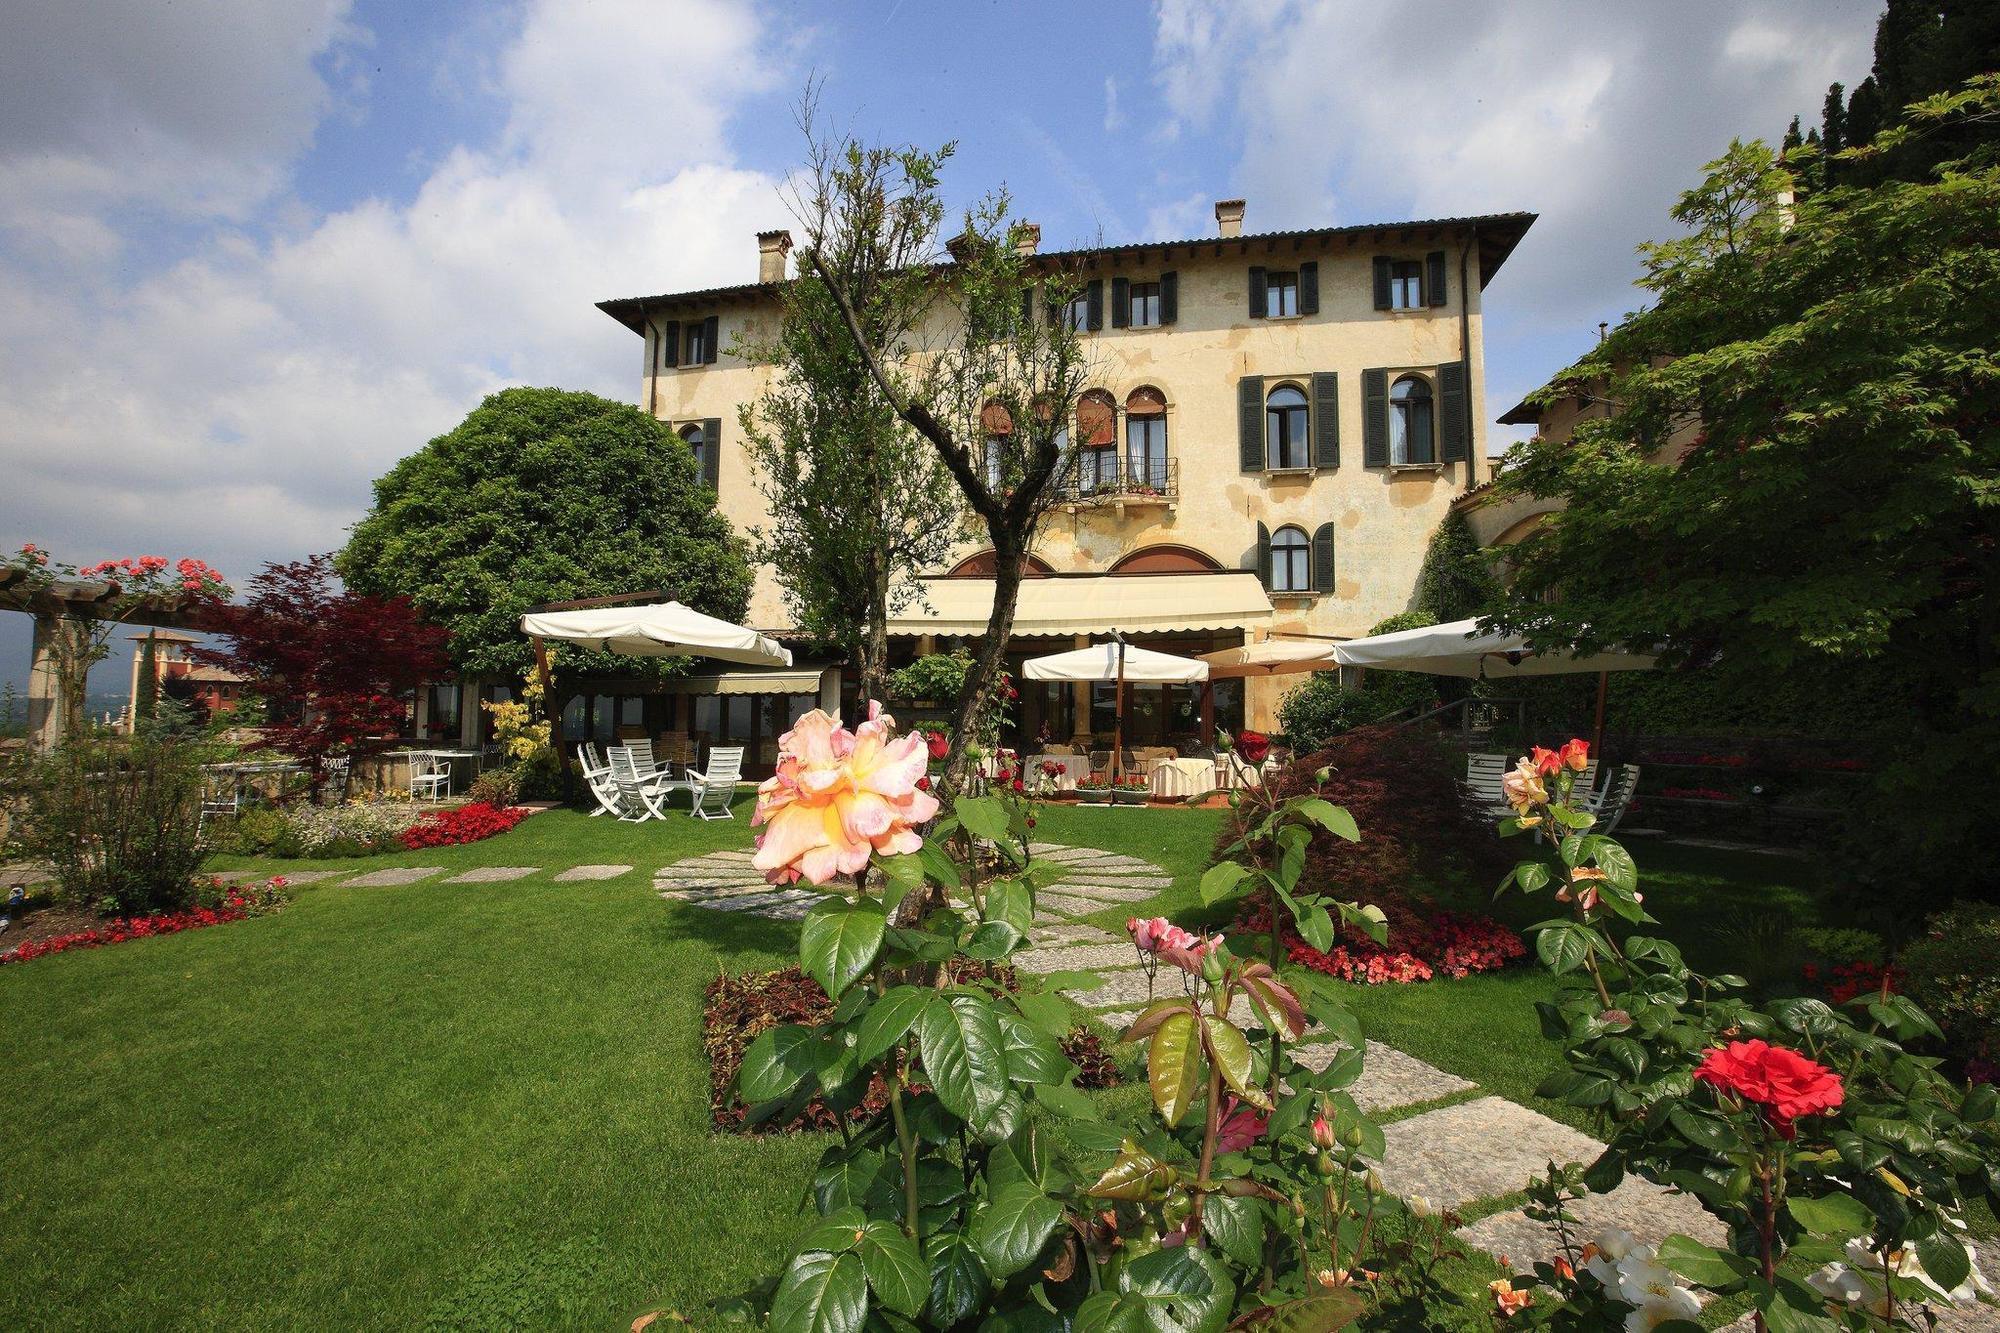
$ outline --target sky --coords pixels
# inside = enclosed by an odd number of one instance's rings
[[[755,232],[790,224],[780,187],[803,155],[793,110],[812,79],[828,124],[872,140],[958,146],[944,182],[955,209],[1002,185],[1051,248],[1213,234],[1213,200],[1247,198],[1247,232],[1530,209],[1541,217],[1485,294],[1488,417],[1500,415],[1636,304],[1634,246],[1669,232],[1666,209],[1734,136],[1776,138],[1793,114],[1816,112],[1828,82],[1865,74],[1879,0],[1678,0],[1611,5],[1547,0],[1234,0],[753,3],[733,0],[524,0],[510,4],[347,0],[0,0],[0,548],[33,541],[78,564],[133,553],[203,556],[239,584],[264,563],[337,548],[369,502],[371,481],[505,385],[555,385],[637,400],[640,342],[593,307],[595,300],[754,280]],[[26,678],[27,618],[0,614],[0,681]],[[1495,451],[1521,432],[1490,426]]]

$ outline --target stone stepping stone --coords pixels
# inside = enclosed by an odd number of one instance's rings
[[[1105,970],[1138,966],[1137,953],[1129,943],[1114,943],[1056,948],[1037,948],[1015,954],[1010,961],[1017,967],[1036,972],[1050,972],[1068,970]]]
[[[347,872],[331,868],[322,870],[284,871],[275,872],[274,877],[282,878],[289,884],[309,884],[319,882],[336,877]]]
[[[1068,885],[1090,885],[1130,889],[1137,888],[1157,891],[1172,887],[1173,881],[1171,877],[1154,874],[1135,873],[1127,874],[1104,871],[1089,871],[1065,876],[1061,883]]]
[[[1113,905],[1103,901],[1044,890],[1037,894],[1036,902],[1039,916],[1048,911],[1074,916],[1088,915],[1102,911]]]
[[[686,871],[675,870],[655,873],[654,880],[655,884],[685,884],[689,885],[739,883],[766,883],[762,874],[746,874],[740,870],[718,871]]]
[[[1061,844],[1030,842],[1029,851],[1032,856],[1061,861],[1071,860],[1098,855],[1090,849]]]
[[[1082,869],[1097,870],[1123,870],[1135,873],[1158,872],[1159,867],[1151,863],[1120,854],[1099,853],[1085,858],[1073,860],[1067,863]]]
[[[443,867],[396,867],[369,872],[344,881],[342,887],[369,887],[406,885],[442,872]]]
[[[630,865],[593,864],[575,866],[558,873],[554,878],[559,882],[590,881],[614,879],[630,872],[634,867]]]
[[[714,899],[765,895],[778,891],[776,887],[761,881],[727,885],[696,885],[668,887],[661,890],[660,897],[699,903]]]
[[[1573,1221],[1572,1234],[1579,1244],[1592,1239],[1608,1228],[1626,1229],[1646,1245],[1656,1246],[1670,1234],[1684,1234],[1712,1247],[1728,1248],[1728,1230],[1691,1196],[1675,1193],[1643,1180],[1628,1177],[1609,1194],[1589,1194],[1564,1210]],[[1496,1255],[1505,1255],[1517,1271],[1529,1271],[1536,1260],[1550,1260],[1561,1251],[1552,1225],[1530,1219],[1522,1210],[1514,1210],[1489,1216],[1454,1233],[1469,1244]]]
[[[1099,1008],[1144,1006],[1153,1000],[1173,997],[1183,993],[1181,975],[1178,970],[1163,966],[1150,988],[1144,972],[1136,968],[1110,970],[1103,973],[1103,981],[1097,987],[1062,992],[1069,998],[1085,1008]]]
[[[1373,1040],[1367,1040],[1361,1077],[1347,1089],[1364,1112],[1373,1113],[1403,1107],[1473,1089],[1477,1085],[1456,1075],[1440,1070],[1399,1050]],[[1300,1045],[1294,1052],[1299,1061],[1315,1071],[1323,1070],[1345,1047],[1338,1043]]]
[[[1440,1208],[1452,1208],[1522,1190],[1531,1178],[1546,1173],[1549,1163],[1593,1162],[1604,1146],[1582,1132],[1498,1096],[1489,1096],[1428,1112],[1384,1126],[1386,1149],[1380,1172],[1390,1191],[1401,1197],[1424,1195]]]
[[[734,862],[749,863],[753,858],[754,852],[735,850],[725,850],[710,853],[699,859],[709,861]]]
[[[539,867],[488,866],[474,868],[447,879],[444,883],[470,883],[503,882],[519,879],[538,872]]]
[[[1085,923],[1060,921],[1046,926],[1037,924],[1030,931],[1029,938],[1034,947],[1051,948],[1075,945],[1120,943],[1129,945],[1128,937],[1106,931]]]
[[[689,901],[688,905],[716,911],[743,912],[775,919],[799,919],[823,898],[820,894],[795,890],[777,890],[761,894],[714,898],[700,901]]]
[[[1096,900],[1105,905],[1117,902],[1138,902],[1155,896],[1159,892],[1155,888],[1115,886],[1065,880],[1057,886],[1065,896],[1080,896]]]

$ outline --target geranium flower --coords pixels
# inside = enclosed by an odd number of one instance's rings
[[[1758,1106],[1772,1125],[1785,1139],[1794,1137],[1797,1118],[1839,1109],[1844,1097],[1842,1078],[1831,1070],[1791,1050],[1754,1039],[1707,1051],[1692,1077]]]
[[[892,739],[893,720],[871,701],[868,719],[851,733],[821,709],[804,714],[780,739],[777,771],[760,786],[752,825],[764,825],[752,864],[775,884],[805,879],[819,885],[838,875],[860,873],[875,853],[889,855],[915,852],[923,844],[916,828],[936,816],[939,802],[917,784],[925,776],[926,744],[916,734]]]

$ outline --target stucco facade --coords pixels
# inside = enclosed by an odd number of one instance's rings
[[[1148,460],[1117,484],[1084,487],[1045,519],[1034,555],[1057,575],[1102,575],[1120,567],[1254,571],[1266,584],[1272,609],[1261,623],[1228,632],[1228,642],[1284,633],[1347,638],[1408,607],[1428,539],[1453,502],[1487,479],[1481,291],[1532,221],[1531,215],[1504,216],[1188,240],[1037,256],[1097,286],[1101,325],[1085,333],[1093,388],[1111,399],[1113,457],[1131,460],[1138,419],[1163,398],[1166,469]],[[722,511],[744,531],[766,522],[766,509],[741,442],[737,409],[760,395],[769,373],[733,350],[772,335],[785,240],[770,232],[760,238],[765,280],[748,286],[603,303],[602,308],[642,336],[641,405],[678,429],[700,428]],[[1310,435],[1294,470],[1270,467],[1271,393],[1296,388]],[[1387,456],[1399,409],[1390,394],[1429,394],[1430,462],[1403,463]],[[1124,328],[1130,293],[1167,276],[1171,322]],[[1248,726],[1273,727],[1277,701],[1296,677],[1248,680],[1242,705]],[[769,569],[760,571],[748,618],[758,628],[783,632],[788,616]],[[1290,539],[1288,528],[1312,544],[1306,564],[1278,570],[1261,553]],[[1287,309],[1286,298],[1268,295],[1293,274],[1298,313],[1251,316],[1253,284],[1264,284],[1268,312]],[[717,345],[687,366],[689,328],[712,329]],[[1382,273],[1419,277],[1385,309]],[[938,574],[980,553],[966,543]],[[1217,208],[1224,234],[1242,216],[1224,206]]]

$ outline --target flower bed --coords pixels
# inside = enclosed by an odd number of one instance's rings
[[[1301,939],[1288,924],[1281,939],[1292,962],[1352,983],[1369,985],[1428,981],[1439,975],[1460,978],[1479,972],[1498,970],[1526,956],[1526,945],[1516,932],[1489,918],[1461,917],[1448,912],[1421,914],[1405,910],[1390,910],[1387,946],[1361,936],[1343,939],[1325,953]],[[1265,933],[1268,929],[1268,916],[1261,906],[1253,906],[1240,917],[1233,929],[1241,933]]]
[[[99,926],[28,941],[0,954],[0,965],[22,963],[50,954],[86,949],[213,926],[275,912],[288,901],[284,877],[274,877],[264,884],[226,885],[219,879],[211,880],[207,892],[213,895],[216,903],[178,912],[106,920]]]
[[[532,812],[527,808],[516,806],[499,809],[485,803],[474,803],[455,809],[429,812],[402,831],[401,840],[406,848],[414,850],[476,842],[511,830]]]
[[[703,1044],[712,1065],[711,1110],[717,1128],[761,1132],[834,1129],[840,1118],[818,1095],[809,1099],[793,1118],[779,1123],[746,1124],[747,1109],[738,1097],[735,1084],[745,1049],[763,1032],[783,1024],[814,1024],[828,1021],[834,1008],[821,986],[794,966],[773,971],[719,976],[707,987],[703,1023]],[[1074,1085],[1087,1089],[1110,1087],[1118,1082],[1114,1065],[1096,1035],[1078,1026],[1061,1043],[1064,1055],[1081,1070]],[[860,1102],[846,1113],[849,1123],[861,1123],[884,1111],[887,1091],[878,1076],[870,1084]],[[995,972],[1004,985],[1012,986],[1011,969],[1001,967]]]

